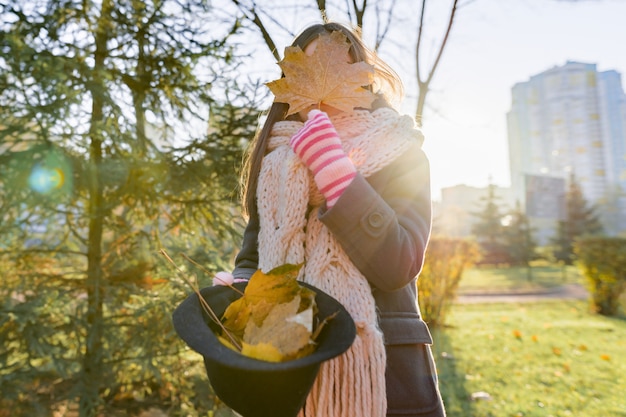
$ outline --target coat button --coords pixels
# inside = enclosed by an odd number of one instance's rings
[[[375,213],[370,214],[368,218],[368,224],[374,228],[378,228],[381,227],[384,223],[384,218],[382,214],[378,212],[373,212]]]

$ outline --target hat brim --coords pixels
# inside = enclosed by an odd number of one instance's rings
[[[227,405],[245,417],[279,416],[290,417],[295,416],[302,407],[315,379],[321,363],[345,352],[352,344],[356,335],[356,327],[350,315],[337,300],[317,288],[305,283],[299,283],[314,291],[319,318],[323,319],[336,314],[324,327],[316,340],[317,346],[313,353],[298,359],[275,363],[247,357],[223,345],[214,334],[220,328],[205,313],[196,294],[192,294],[177,307],[173,314],[174,326],[179,336],[195,351],[203,356],[208,377],[217,396]],[[215,286],[202,289],[201,294],[218,317],[222,316],[228,305],[240,297],[240,294],[226,286]],[[248,283],[235,283],[235,287],[243,291]]]

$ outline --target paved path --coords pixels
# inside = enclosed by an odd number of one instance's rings
[[[550,289],[543,292],[521,293],[492,293],[470,294],[463,294],[458,296],[456,302],[464,304],[477,303],[490,303],[513,302],[533,302],[537,301],[565,299],[572,300],[583,300],[587,299],[589,295],[586,289],[581,284],[568,284]]]

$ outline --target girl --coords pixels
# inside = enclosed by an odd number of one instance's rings
[[[421,148],[423,139],[410,117],[400,115],[388,104],[393,96],[401,94],[401,83],[396,74],[364,46],[358,34],[338,23],[315,24],[303,31],[292,43],[311,55],[320,37],[339,30],[350,43],[348,62],[368,62],[375,67],[374,84],[368,87],[378,96],[371,110],[357,109],[347,113],[325,105],[287,117],[289,104],[274,102],[249,154],[244,180],[244,209],[249,218],[233,274],[219,273],[215,282],[225,279],[248,279],[258,268],[266,272],[279,265],[305,263],[298,277],[337,298],[351,314],[357,326],[357,339],[346,353],[323,364],[300,416],[312,417],[445,416],[430,346],[432,339],[426,324],[420,317],[415,283],[422,266],[431,226],[431,207],[429,163]]]

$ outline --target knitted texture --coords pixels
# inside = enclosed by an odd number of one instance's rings
[[[320,191],[325,196],[327,208],[332,207],[356,175],[356,169],[344,151],[338,134],[326,113],[316,109],[309,112],[309,117],[302,128],[291,138],[290,145],[298,156],[312,172],[316,183]]]
[[[324,199],[313,179],[311,172],[290,147],[289,141],[303,126],[302,122],[285,121],[274,124],[267,154],[263,160],[257,191],[257,200],[260,225],[258,240],[259,268],[265,272],[285,263],[297,264],[304,263],[298,279],[311,284],[334,297],[343,304],[356,323],[357,335],[354,344],[343,354],[322,364],[318,375],[299,417],[355,417],[359,416],[382,417],[386,416],[386,400],[385,377],[386,357],[382,333],[378,327],[375,302],[368,281],[352,263],[332,234],[318,218]],[[392,109],[382,108],[373,112],[359,111],[333,118],[332,122],[342,141],[342,145],[360,174],[367,177],[375,173],[422,140],[410,117],[400,116]]]

